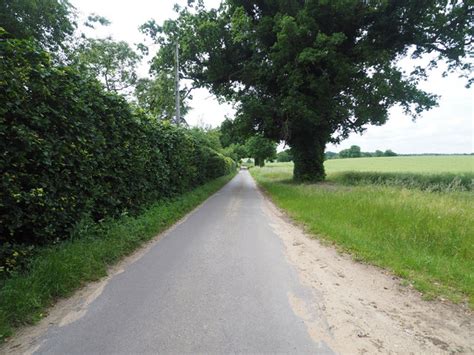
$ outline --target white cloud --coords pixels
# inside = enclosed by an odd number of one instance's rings
[[[474,151],[473,90],[464,89],[465,80],[453,76],[446,78],[442,78],[439,70],[431,75],[428,81],[421,84],[423,88],[431,92],[442,96],[439,102],[439,106],[423,114],[415,123],[397,108],[392,109],[390,113],[390,120],[386,125],[378,127],[369,127],[363,135],[352,135],[338,146],[329,145],[327,149],[337,151],[348,147],[353,144],[357,144],[365,151],[369,151],[391,149],[400,153],[422,153],[426,152],[447,153],[465,153]],[[86,16],[92,12],[106,17],[112,22],[110,26],[96,31],[97,36],[104,37],[109,35],[118,40],[124,40],[132,44],[144,41],[144,36],[137,30],[140,25],[153,18],[159,23],[165,20],[176,16],[173,10],[173,5],[177,3],[182,6],[186,6],[187,0],[162,0],[156,1],[142,0],[128,1],[106,0],[72,0],[73,4],[82,15]],[[224,119],[226,115],[233,116],[234,111],[230,105],[220,104],[203,88],[193,93],[192,109],[187,118],[188,122],[193,125],[202,123],[216,126]],[[220,0],[206,0],[206,5],[210,7],[217,7]],[[408,68],[412,62],[406,60],[403,64],[403,68]],[[147,70],[143,67],[140,72],[145,75]]]
[[[145,36],[139,32],[138,27],[153,18],[157,23],[161,23],[167,19],[176,17],[173,7],[175,3],[181,6],[185,6],[188,0],[161,0],[157,1],[141,0],[134,0],[133,2],[112,0],[72,0],[72,3],[78,11],[81,18],[86,18],[91,12],[105,17],[111,21],[111,25],[93,30],[86,28],[80,28],[88,35],[102,38],[110,36],[116,40],[123,40],[128,42],[132,45],[146,40]],[[227,104],[219,104],[215,98],[205,89],[199,89],[192,92],[193,99],[191,103],[192,109],[186,117],[187,122],[191,125],[205,124],[214,126],[218,126],[227,116],[233,117],[234,111],[231,105]],[[205,3],[207,7],[217,7],[221,0],[206,0]],[[145,63],[139,70],[140,76],[147,76],[148,64]],[[151,46],[150,48],[156,51],[157,47]],[[148,46],[151,41],[147,41]]]
[[[435,94],[440,95],[439,106],[421,114],[419,118],[414,122],[397,107],[390,110],[390,120],[383,126],[371,126],[361,135],[353,134],[339,145],[328,145],[327,150],[337,151],[348,148],[352,145],[359,145],[363,151],[370,151],[391,149],[399,153],[469,153],[474,151],[473,89],[465,89],[465,79],[460,79],[455,74],[442,79],[441,70],[436,70],[427,81],[420,84],[422,88]]]

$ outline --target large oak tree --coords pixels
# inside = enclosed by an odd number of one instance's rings
[[[168,70],[172,66],[175,42],[179,42],[181,50],[181,75],[194,81],[195,85],[208,88],[219,97],[239,103],[236,120],[249,132],[257,132],[277,141],[284,140],[291,146],[294,157],[294,178],[298,180],[322,180],[325,176],[323,164],[325,144],[346,138],[350,132],[362,132],[368,124],[381,125],[387,121],[389,107],[400,105],[413,116],[436,105],[436,96],[419,89],[418,84],[439,61],[446,61],[449,72],[457,68],[469,73],[470,65],[464,60],[472,44],[473,30],[471,1],[414,0],[227,0],[217,9],[206,10],[201,1],[189,1],[188,8],[178,9],[179,17],[160,26],[151,21],[142,27],[161,45],[153,65],[156,70]],[[398,62],[407,55],[416,58],[427,55],[432,60],[424,67],[414,67],[412,72],[403,72]]]

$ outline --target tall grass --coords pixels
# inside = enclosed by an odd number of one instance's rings
[[[472,191],[474,187],[474,173],[462,173],[458,174],[452,173],[430,174],[407,173],[397,172],[390,173],[388,172],[357,172],[352,171],[348,172],[340,172],[329,175],[329,181],[337,182],[348,185],[363,185],[372,184],[390,186],[398,186],[408,188],[415,188],[427,191],[444,191],[448,192],[459,191]]]
[[[125,216],[99,224],[84,225],[78,230],[73,239],[42,250],[34,259],[26,272],[14,276],[4,281],[0,286],[0,342],[13,333],[13,329],[23,324],[33,323],[42,317],[45,308],[51,305],[56,299],[69,295],[86,282],[96,280],[106,275],[108,266],[114,263],[140,246],[143,242],[152,238],[158,233],[164,230],[194,208],[229,181],[234,174],[214,180],[170,201],[162,201],[155,204],[136,217]]]
[[[250,171],[261,186],[267,191],[278,206],[288,211],[291,217],[305,225],[314,235],[335,243],[353,254],[358,258],[389,269],[396,274],[406,278],[428,297],[442,295],[454,301],[459,301],[467,298],[474,308],[474,213],[472,208],[473,196],[472,192],[446,192],[432,193],[419,190],[376,185],[358,186],[346,186],[335,183],[327,183],[308,185],[299,185],[291,183],[291,168],[274,166],[275,167],[255,168]]]
[[[472,191],[474,187],[474,156],[408,156],[338,159],[327,160],[324,164],[327,175],[327,181],[350,185],[361,185],[374,184],[388,186],[396,186],[419,189],[429,191]],[[272,169],[272,176],[281,175],[290,180],[293,163],[269,163],[266,167]]]

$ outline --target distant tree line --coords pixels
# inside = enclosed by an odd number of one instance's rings
[[[397,154],[400,156],[465,156],[474,155],[474,153],[472,152],[470,153],[424,153],[406,154]]]
[[[374,152],[363,152],[360,147],[356,145],[352,145],[350,148],[342,150],[338,153],[327,151],[325,154],[325,158],[328,159],[349,158],[370,157],[388,157],[397,156],[398,154],[389,149],[384,151],[378,150]]]
[[[378,150],[374,152],[362,152],[359,146],[354,145],[347,149],[341,150],[339,153],[330,151],[325,152],[325,160],[334,159],[347,158],[370,157],[380,157],[403,156],[422,156],[426,155],[433,156],[441,156],[464,155],[474,155],[474,153],[456,153],[452,154],[434,153],[407,154],[400,154],[388,149],[384,151]],[[276,162],[289,162],[293,161],[293,155],[290,148],[288,148],[282,151],[281,151],[276,154]]]
[[[362,152],[360,147],[356,145],[352,145],[350,148],[342,150],[338,153],[337,152],[325,151],[325,160],[332,159],[353,158],[366,157],[385,157],[398,156],[398,154],[389,149],[384,151],[378,150],[374,152]],[[293,155],[290,149],[286,149],[277,153],[276,158],[278,162],[288,162],[293,161]]]

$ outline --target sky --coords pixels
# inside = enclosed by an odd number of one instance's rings
[[[474,119],[473,114],[474,88],[465,89],[465,79],[459,79],[455,73],[445,78],[441,77],[441,70],[431,72],[428,80],[419,84],[423,89],[440,96],[438,107],[423,113],[415,122],[397,107],[391,108],[389,121],[384,126],[369,126],[362,135],[354,134],[336,146],[328,143],[327,150],[336,152],[354,145],[360,146],[363,151],[370,151],[390,149],[400,154],[441,153],[474,153]],[[116,0],[72,0],[71,2],[78,12],[79,16],[83,18],[92,13],[104,16],[111,21],[111,25],[92,32],[85,30],[88,35],[99,37],[111,36],[115,40],[124,40],[131,44],[140,43],[152,44],[137,30],[140,25],[151,19],[161,24],[165,19],[177,17],[172,7],[176,3],[185,7],[187,0],[136,0],[132,1]],[[220,104],[205,88],[193,91],[192,109],[185,118],[191,126],[218,126],[227,116],[232,118],[235,112],[231,104]],[[204,0],[207,7],[217,7],[221,0]],[[148,65],[144,63],[138,71],[141,76],[146,77]],[[402,65],[408,68],[412,63],[407,59]],[[157,47],[151,46],[152,53]]]

